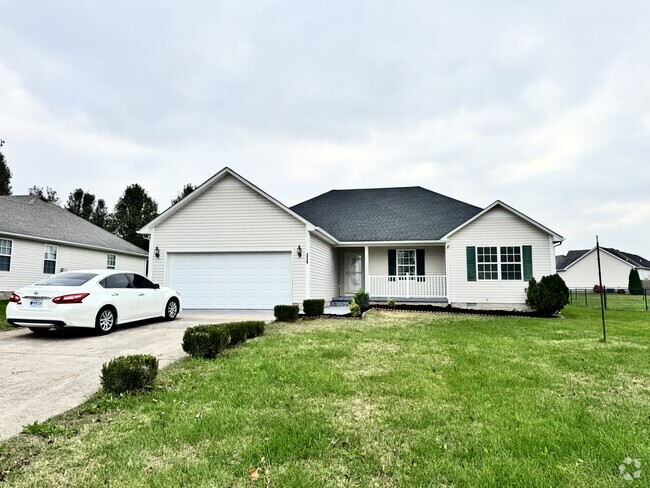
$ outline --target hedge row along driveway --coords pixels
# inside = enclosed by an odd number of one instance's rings
[[[132,354],[150,354],[158,358],[162,367],[177,359],[185,356],[181,345],[184,331],[188,327],[205,323],[230,322],[237,320],[273,320],[272,312],[268,311],[247,311],[242,313],[232,312],[205,315],[181,314],[177,320],[172,322],[147,322],[122,328],[107,336],[96,336],[90,331],[72,329],[52,332],[45,336],[37,336],[28,330],[20,329],[0,332],[0,370],[2,374],[2,386],[0,390],[0,440],[20,432],[22,426],[37,420],[41,421],[74,407],[82,402],[100,387],[101,366],[114,357]]]

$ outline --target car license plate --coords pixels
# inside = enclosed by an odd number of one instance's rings
[[[42,308],[43,304],[43,301],[41,300],[30,300],[29,303],[29,307],[32,308]]]

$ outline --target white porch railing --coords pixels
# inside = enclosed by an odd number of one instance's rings
[[[371,297],[410,298],[443,298],[447,296],[446,276],[442,275],[408,276],[382,276],[370,275],[370,287],[368,291]]]

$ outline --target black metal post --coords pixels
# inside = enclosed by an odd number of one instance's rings
[[[605,314],[604,289],[602,283],[601,265],[600,256],[600,251],[598,237],[597,235],[596,238],[597,262],[598,264],[598,273],[600,290],[601,312],[602,323],[603,335],[603,342],[606,342],[606,335]]]

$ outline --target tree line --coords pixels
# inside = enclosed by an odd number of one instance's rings
[[[42,200],[62,206],[67,210],[84,219],[114,234],[143,249],[148,250],[149,241],[136,231],[158,216],[158,205],[155,200],[151,198],[143,187],[136,183],[127,186],[115,205],[112,212],[108,210],[105,200],[81,188],[72,191],[63,205],[57,192],[48,186],[44,189],[35,185],[28,189],[28,194],[36,196]],[[12,174],[2,153],[0,151],[0,195],[12,195],[11,178]],[[171,202],[173,206],[197,187],[188,183]]]

